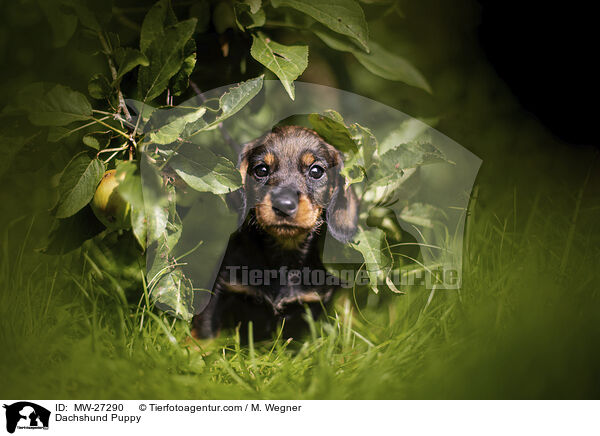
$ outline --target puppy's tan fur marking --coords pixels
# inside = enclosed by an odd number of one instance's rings
[[[312,152],[305,152],[301,157],[301,161],[304,166],[308,167],[312,165],[315,161],[316,159]]]
[[[272,153],[267,153],[264,157],[264,162],[270,167],[272,167],[275,163],[275,155]]]
[[[244,159],[240,164],[240,169],[239,169],[241,176],[242,180],[242,184],[245,184],[246,176],[248,167],[248,163],[247,160]]]
[[[256,294],[255,290],[248,286],[232,283],[225,283],[225,286],[228,291],[233,293],[250,295],[254,295]]]
[[[262,226],[274,224],[276,220],[276,216],[272,208],[270,193],[263,198],[262,202],[256,205],[256,214],[258,222]]]
[[[320,207],[314,206],[305,194],[300,195],[298,206],[298,211],[292,222],[282,220],[273,211],[270,194],[267,194],[261,203],[256,206],[256,214],[258,222],[264,230],[276,238],[276,239],[284,248],[291,249],[297,248],[304,240],[307,234],[316,226],[322,211]]]
[[[245,189],[247,183],[251,183],[253,196],[251,201],[255,210],[256,222],[264,230],[276,239],[279,245],[292,249],[297,248],[306,240],[307,235],[322,224],[326,199],[331,198],[336,188],[334,183],[328,183],[328,187],[321,187],[314,191],[307,191],[307,184],[313,183],[305,171],[318,161],[326,163],[325,167],[330,169],[342,164],[340,154],[333,146],[319,141],[319,137],[314,131],[293,126],[284,126],[251,143],[246,145],[242,153],[243,159],[240,163],[240,171]],[[293,216],[280,216],[273,210],[270,190],[274,187],[292,185],[298,190],[297,211]],[[356,202],[351,199],[346,212],[337,210],[331,214],[332,221],[342,229],[351,228],[353,224],[352,215],[357,212]],[[253,177],[246,177],[250,167],[261,162],[269,166],[269,175],[255,182]],[[256,150],[254,156],[251,150]],[[341,185],[338,189],[344,189]]]
[[[319,217],[322,211],[320,207],[313,205],[307,195],[301,194],[299,199],[298,210],[295,221],[299,226],[307,228],[313,228],[316,224]]]

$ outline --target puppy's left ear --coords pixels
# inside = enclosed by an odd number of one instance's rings
[[[326,211],[326,218],[328,230],[335,239],[343,243],[349,242],[357,231],[358,212],[358,200],[351,187],[352,186],[345,186],[345,178],[338,172],[341,167],[341,163],[336,172],[335,187]]]

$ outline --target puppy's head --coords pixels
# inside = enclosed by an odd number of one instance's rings
[[[268,134],[246,145],[240,156],[240,170],[243,182],[244,206],[243,211],[244,217],[249,209],[254,209],[258,225],[275,238],[283,247],[294,248],[305,239],[308,234],[314,231],[326,220],[329,232],[339,241],[346,242],[355,234],[357,222],[358,202],[351,188],[344,186],[344,178],[339,174],[343,165],[341,153],[311,130],[296,126],[285,126],[276,128]]]

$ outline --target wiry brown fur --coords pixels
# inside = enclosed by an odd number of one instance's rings
[[[327,274],[320,259],[325,229],[341,242],[346,242],[355,234],[358,209],[358,202],[351,188],[344,186],[344,180],[340,173],[343,164],[341,154],[312,130],[296,126],[283,126],[244,146],[240,156],[239,166],[243,183],[243,207],[241,212],[244,218],[242,226],[231,238],[208,307],[193,319],[193,332],[196,337],[210,337],[216,334],[221,325],[221,317],[227,310],[235,322],[252,320],[256,329],[262,324],[265,333],[269,333],[277,320],[286,319],[286,326],[299,314],[304,313],[303,304],[307,304],[315,314],[329,298],[336,286],[298,284],[250,286],[227,274],[231,267],[245,266],[250,269],[306,268]]]

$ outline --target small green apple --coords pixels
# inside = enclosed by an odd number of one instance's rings
[[[124,200],[116,188],[122,180],[117,177],[117,170],[110,170],[105,172],[97,188],[91,203],[92,210],[98,219],[108,228],[114,230],[130,228],[131,224],[130,219],[130,204]]]

